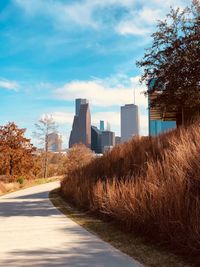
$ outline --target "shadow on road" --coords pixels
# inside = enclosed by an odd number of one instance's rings
[[[9,259],[3,261],[1,266],[30,267],[30,266],[39,267],[55,266],[76,267],[126,267],[133,267],[139,265],[134,265],[130,261],[130,265],[127,261],[125,263],[129,265],[124,265],[124,260],[121,255],[113,251],[109,251],[104,247],[103,249],[98,243],[90,241],[91,242],[79,242],[76,247],[69,248],[69,247],[64,250],[63,249],[51,250],[50,249],[42,250],[18,251],[14,251],[9,254]]]
[[[32,194],[15,197],[9,198],[4,198],[0,199],[0,217],[23,216],[49,216],[61,214],[51,205],[50,206],[48,200],[47,202],[48,191],[45,192]]]

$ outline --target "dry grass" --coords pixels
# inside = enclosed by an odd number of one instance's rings
[[[111,244],[118,249],[132,257],[136,260],[148,267],[188,267],[193,266],[188,263],[184,262],[181,258],[163,249],[157,244],[156,246],[143,238],[137,236],[123,231],[118,228],[112,221],[105,221],[101,219],[93,214],[86,212],[66,203],[64,199],[60,196],[59,188],[50,192],[50,198],[54,205],[63,213],[68,217],[94,234],[98,236],[105,241]]]
[[[5,194],[9,193],[22,189],[37,185],[46,183],[55,181],[60,180],[64,177],[62,176],[53,176],[55,177],[45,178],[39,178],[31,180],[25,180],[23,184],[19,184],[18,182],[0,182],[0,196]]]
[[[200,260],[198,257],[200,249],[200,137],[200,120],[187,128],[181,128],[172,132],[155,137],[138,138],[117,147],[102,157],[94,160],[85,166],[77,168],[72,172],[66,176],[62,183],[62,191],[66,198],[75,204],[86,209],[114,220],[119,226],[128,230],[162,243],[172,248],[178,252],[185,253],[189,258],[192,254],[200,267]]]

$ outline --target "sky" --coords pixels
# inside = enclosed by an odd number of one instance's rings
[[[62,134],[64,147],[67,147],[75,110],[74,103],[75,98],[89,98],[92,120],[92,124],[97,126],[100,120],[110,121],[111,129],[120,135],[120,105],[133,103],[135,90],[136,103],[139,107],[140,115],[140,135],[148,135],[147,100],[143,93],[146,89],[145,85],[139,82],[142,70],[136,67],[136,61],[142,59],[146,48],[150,47],[152,40],[151,35],[155,30],[157,21],[164,18],[171,6],[183,8],[191,2],[187,0],[83,0],[0,0],[0,125],[4,125],[8,122],[14,121],[20,128],[27,128],[26,136],[32,138],[33,144],[38,145],[32,134],[35,129],[34,124],[45,114],[52,115],[58,127],[58,131]]]

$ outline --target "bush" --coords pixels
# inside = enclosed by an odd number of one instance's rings
[[[25,178],[22,176],[18,178],[17,181],[20,185],[24,184]]]
[[[62,184],[62,191],[65,197],[77,205],[111,218],[124,228],[138,233],[163,243],[168,244],[177,249],[189,253],[198,254],[200,249],[200,226],[199,222],[200,206],[200,121],[199,121],[187,128],[180,128],[168,133],[155,137],[135,138],[129,142],[116,147],[102,157],[91,161],[83,167],[77,166],[68,176],[67,174]]]

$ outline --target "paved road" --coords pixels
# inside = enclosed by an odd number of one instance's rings
[[[35,267],[52,266],[79,267],[137,267],[141,265],[127,256],[123,254],[84,229],[59,212],[51,203],[48,198],[49,191],[59,186],[57,182],[41,185],[9,194],[0,198],[0,266],[3,267],[11,266],[16,267],[27,267],[31,266]]]

